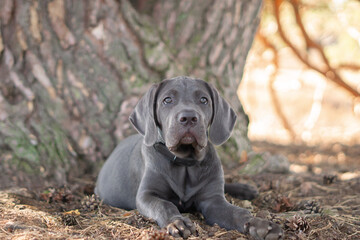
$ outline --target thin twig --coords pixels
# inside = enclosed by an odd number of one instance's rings
[[[344,69],[354,71],[358,71],[360,70],[360,66],[355,64],[348,63],[346,64],[341,64],[337,66],[337,69]]]
[[[278,61],[278,56],[277,51],[274,45],[264,36],[259,32],[257,36],[262,42],[265,46],[266,47],[272,51],[274,55],[273,62],[275,69],[271,74],[270,76],[269,83],[269,90],[272,101],[275,108],[275,111],[280,119],[284,127],[289,133],[292,140],[296,139],[296,134],[288,120],[283,111],[279,100],[274,88],[274,84],[276,75],[277,75],[279,66]]]
[[[306,52],[304,57],[300,52],[288,38],[284,32],[280,18],[280,7],[284,0],[276,0],[274,1],[269,1],[273,3],[275,17],[278,27],[278,33],[287,46],[288,45],[293,52],[298,58],[300,60],[308,67],[316,71],[321,74],[326,78],[332,81],[338,85],[343,88],[348,92],[355,97],[360,97],[360,93],[355,89],[346,83],[338,73],[336,69],[332,68],[323,50],[322,46],[318,44],[310,38],[305,29],[302,23],[301,17],[298,8],[298,1],[293,0],[289,0],[290,3],[294,10],[297,23],[299,26],[303,36],[306,42],[307,46],[311,47],[317,50],[321,56],[326,66],[325,71],[319,68],[308,61],[308,55]]]

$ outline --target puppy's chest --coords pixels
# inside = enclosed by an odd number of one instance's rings
[[[168,178],[168,182],[171,189],[177,196],[182,202],[186,202],[199,192],[206,183],[206,181],[203,177],[204,173],[199,169],[195,167],[178,167],[175,171],[171,171],[170,177]]]

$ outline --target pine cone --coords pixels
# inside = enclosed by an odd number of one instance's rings
[[[276,199],[276,203],[274,207],[272,208],[277,212],[283,212],[290,211],[294,207],[292,203],[291,202],[290,198],[287,197],[282,195],[278,195]]]
[[[287,219],[287,221],[285,224],[287,227],[293,231],[306,232],[310,227],[305,217],[302,217],[298,215],[296,215],[289,219]]]
[[[71,215],[65,214],[64,213],[61,217],[61,219],[64,224],[64,225],[69,226],[73,226],[78,225],[78,224],[77,220],[75,216],[70,214]]]
[[[101,202],[97,195],[93,194],[91,196],[87,196],[81,201],[82,209],[86,211],[92,211],[98,209]]]
[[[337,176],[335,175],[324,175],[323,178],[323,184],[325,185],[329,185],[333,183],[334,183],[334,182],[337,178]]]
[[[170,240],[170,236],[169,235],[166,231],[162,230],[159,230],[152,228],[149,229],[143,232],[142,240]]]
[[[65,203],[70,202],[72,201],[74,197],[69,189],[65,186],[58,188],[56,188],[50,187],[44,191],[43,192],[41,195],[41,198],[49,203],[56,202],[61,202]]]
[[[307,200],[307,201],[300,203],[299,210],[304,210],[304,213],[307,214],[321,213],[322,211],[323,210],[318,202],[313,200]]]

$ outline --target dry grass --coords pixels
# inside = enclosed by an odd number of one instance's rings
[[[322,158],[332,155],[331,149],[323,149],[301,148],[294,146],[287,146],[285,150],[280,146],[256,143],[255,148],[260,151],[277,150],[287,155],[293,164],[302,165],[303,172],[284,174],[260,174],[253,176],[238,176],[239,168],[226,171],[225,180],[232,182],[246,182],[257,186],[260,192],[260,196],[252,201],[243,201],[227,196],[228,201],[235,205],[249,209],[254,215],[271,220],[282,225],[286,235],[285,239],[360,239],[360,179],[358,174],[360,167],[358,161],[358,149],[346,148],[342,150],[347,157],[347,163],[341,165],[321,162],[317,165],[309,164],[309,159],[313,159],[315,155],[321,154]],[[0,191],[0,239],[174,239],[163,230],[159,229],[155,222],[140,215],[136,210],[127,211],[102,204],[98,199],[89,196],[89,184],[95,182],[78,179],[70,185],[71,189],[62,187],[35,189],[16,188]],[[188,239],[250,239],[237,231],[227,231],[217,226],[206,225],[201,214],[186,214],[196,225],[198,235]]]

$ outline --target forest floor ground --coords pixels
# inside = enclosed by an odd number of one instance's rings
[[[285,174],[262,173],[252,176],[237,175],[238,169],[225,169],[225,175],[226,181],[248,183],[258,187],[260,193],[258,197],[251,201],[243,201],[227,196],[228,201],[236,205],[247,208],[255,215],[273,220],[281,225],[285,232],[285,239],[360,239],[360,147],[337,144],[326,146],[310,147],[302,145],[277,145],[266,142],[253,142],[255,151],[263,152],[267,151],[276,154],[280,153],[288,157],[291,163],[291,173]],[[158,228],[153,220],[142,217],[136,210],[128,211],[107,206],[92,196],[95,178],[85,177],[80,179],[74,179],[67,187],[49,186],[42,186],[37,182],[28,182],[23,187],[10,187],[11,183],[2,182],[0,192],[0,239],[172,239],[165,232]],[[187,214],[196,224],[198,236],[192,236],[188,239],[251,239],[236,231],[227,231],[217,226],[207,226],[200,214]],[[13,178],[7,181],[17,180]]]

